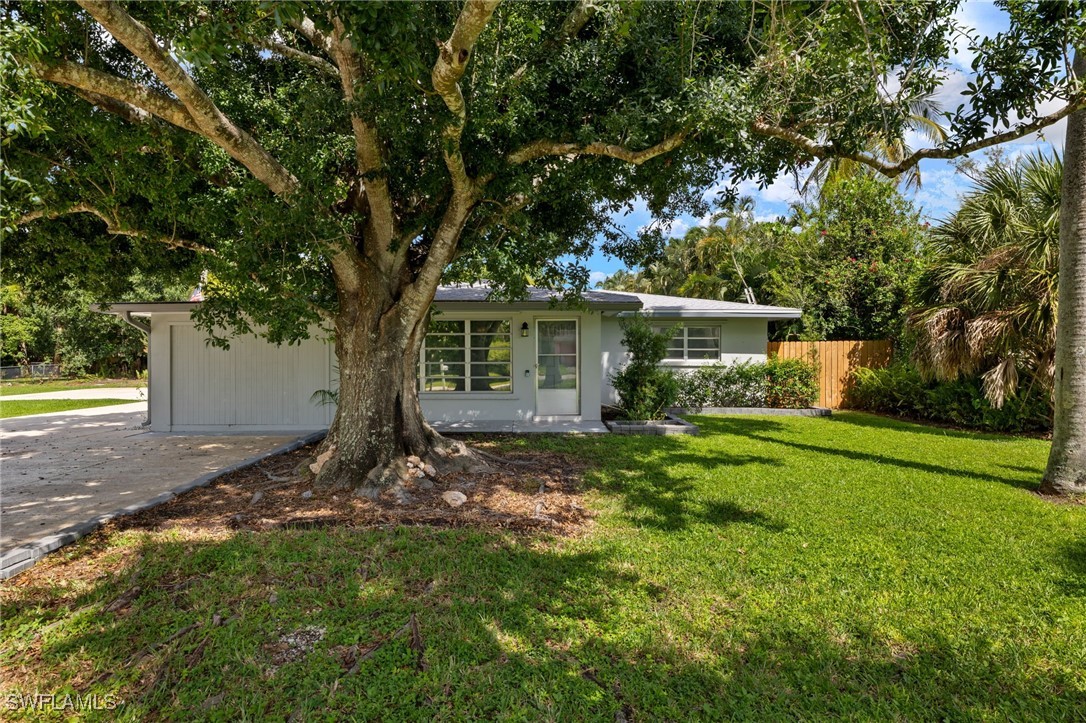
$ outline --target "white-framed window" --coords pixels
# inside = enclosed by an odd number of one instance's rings
[[[678,361],[687,360],[718,360],[720,356],[720,326],[688,326],[684,325],[680,328],[668,327],[654,327],[657,333],[673,332],[665,359]]]
[[[486,392],[511,393],[511,321],[506,319],[455,320],[434,319],[425,337],[420,357],[420,389],[424,392],[450,393],[459,392]]]

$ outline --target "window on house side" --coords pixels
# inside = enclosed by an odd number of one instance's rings
[[[420,362],[420,389],[425,392],[511,392],[511,348],[510,320],[433,320],[424,341]]]
[[[666,360],[717,360],[720,356],[720,327],[714,326],[684,326],[675,330],[669,344]],[[671,327],[654,327],[657,334],[669,331]]]

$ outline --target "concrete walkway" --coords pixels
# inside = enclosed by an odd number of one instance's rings
[[[202,476],[269,451],[297,439],[300,435],[179,435],[143,431],[146,403],[139,403],[13,418],[0,421],[0,480],[3,486],[0,501],[0,551],[6,552],[108,513],[150,501]]]
[[[50,392],[6,395],[1,398],[10,401],[19,400],[96,399],[118,399],[138,401],[147,399],[147,387],[108,387],[80,388]]]
[[[502,433],[527,434],[538,433],[575,434],[606,434],[610,431],[602,421],[547,421],[525,420],[469,420],[454,422],[431,422],[431,426],[440,433]]]

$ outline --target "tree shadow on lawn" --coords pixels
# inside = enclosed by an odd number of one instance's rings
[[[616,720],[620,711],[626,720],[770,718],[975,718],[998,711],[1009,716],[1065,719],[1086,704],[1082,689],[1059,666],[1025,670],[1018,652],[983,639],[886,642],[858,625],[847,635],[818,627],[787,611],[739,607],[700,627],[689,622],[703,615],[680,590],[662,590],[643,577],[636,562],[616,557],[603,545],[586,548],[492,532],[414,527],[385,530],[332,529],[238,534],[223,540],[180,540],[148,533],[136,553],[66,601],[73,620],[58,624],[50,600],[67,594],[52,576],[73,565],[107,559],[106,538],[89,541],[70,562],[28,573],[42,578],[6,592],[4,665],[19,674],[6,677],[5,690],[116,694],[126,702],[119,710],[100,712],[102,719],[381,719],[414,720],[481,718]],[[313,649],[284,649],[283,635],[309,630]],[[414,615],[420,637],[397,633]]]
[[[622,456],[622,473],[595,480],[596,486],[612,494],[619,500],[629,521],[636,526],[665,531],[681,531],[698,524],[708,524],[722,527],[734,524],[751,524],[776,533],[787,527],[761,512],[744,508],[727,499],[706,499],[701,495],[695,482],[698,477],[725,469],[740,470],[755,465],[781,467],[783,462],[775,458],[757,455],[722,453],[711,454],[689,451],[678,438],[650,437],[656,443],[647,448],[631,446]]]
[[[1064,547],[1061,552],[1061,562],[1067,574],[1066,579],[1060,581],[1060,587],[1069,596],[1086,598],[1086,539],[1079,539]]]
[[[719,416],[698,418],[697,422],[704,432],[739,436],[758,441],[827,456],[880,465],[890,465],[903,469],[964,479],[976,479],[1000,483],[1031,491],[1038,487],[1042,470],[1030,470],[1024,467],[1010,468],[1032,474],[1017,476],[1000,476],[968,468],[972,460],[960,458],[954,460],[961,467],[954,467],[891,456],[886,454],[814,444],[798,440],[789,436],[797,431],[771,420]],[[868,424],[872,417],[850,414],[840,417],[820,418],[810,420],[813,424],[830,423],[837,425],[883,428],[904,435],[912,433],[917,425],[885,420],[888,424]],[[990,436],[960,433],[961,438],[988,441]],[[930,445],[918,446],[923,449],[930,449]],[[1004,441],[1008,438],[992,437]]]
[[[888,429],[907,434],[920,434],[955,439],[982,440],[1003,443],[1012,443],[1031,436],[968,430],[933,424],[874,413],[848,410],[841,410],[820,419],[831,423],[876,429]]]

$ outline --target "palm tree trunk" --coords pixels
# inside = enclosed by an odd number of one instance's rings
[[[1068,116],[1061,192],[1058,299],[1059,303],[1054,376],[1055,394],[1054,428],[1051,452],[1041,489],[1045,493],[1067,496],[1086,494],[1086,111],[1080,110]],[[1086,53],[1077,51],[1073,71],[1080,80],[1086,80]]]

